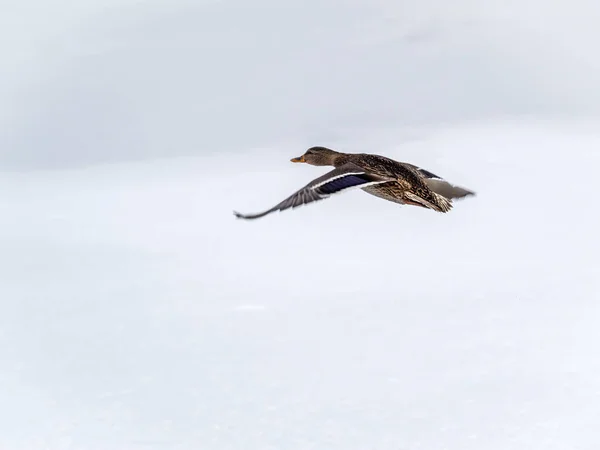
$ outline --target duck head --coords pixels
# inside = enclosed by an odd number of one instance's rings
[[[298,163],[305,163],[316,166],[333,166],[336,158],[340,153],[325,147],[316,146],[308,149],[302,156],[291,159],[291,162]]]

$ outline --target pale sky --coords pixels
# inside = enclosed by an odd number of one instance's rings
[[[315,0],[298,2],[260,1],[160,1],[148,2],[103,0],[81,3],[29,0],[3,4],[0,19],[0,145],[0,164],[5,168],[64,167],[103,162],[243,150],[291,139],[313,145],[361,127],[384,126],[398,127],[491,118],[509,115],[587,114],[600,112],[600,94],[595,87],[600,71],[600,61],[595,46],[600,38],[595,19],[600,8],[595,2],[578,0],[561,6],[538,0],[508,2],[502,1],[474,2],[359,0]]]

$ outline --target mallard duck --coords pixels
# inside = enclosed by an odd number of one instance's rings
[[[276,211],[281,211],[325,199],[334,194],[344,192],[353,188],[359,188],[368,193],[386,200],[401,204],[418,206],[443,213],[450,211],[452,207],[452,200],[474,195],[472,191],[451,184],[431,172],[408,163],[399,162],[383,156],[362,153],[354,154],[338,152],[328,148],[318,146],[309,148],[302,156],[291,159],[293,163],[305,163],[316,166],[335,166],[333,170],[314,180],[272,208],[260,213],[252,214],[242,214],[234,211],[236,217],[244,219],[257,219]]]

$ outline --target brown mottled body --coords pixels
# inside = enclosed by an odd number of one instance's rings
[[[453,207],[450,200],[435,193],[426,183],[415,166],[404,164],[383,156],[360,153],[362,154],[343,154],[344,158],[339,158],[339,163],[343,164],[352,163],[365,170],[380,175],[397,179],[392,182],[365,187],[361,189],[370,194],[386,200],[401,204],[406,204],[428,208],[441,212],[447,212]],[[333,165],[338,166],[337,158]]]
[[[414,202],[407,201],[407,200],[404,194],[406,187],[400,186],[398,182],[389,182],[389,183],[373,186],[362,188],[363,191],[374,196],[381,198],[388,201],[394,202],[400,204],[413,204]],[[422,204],[417,206],[423,206]]]

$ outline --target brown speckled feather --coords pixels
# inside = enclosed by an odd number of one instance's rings
[[[434,192],[425,181],[425,176],[419,172],[419,168],[415,166],[398,162],[384,156],[365,154],[349,154],[346,160],[362,168],[366,171],[388,177],[397,178],[397,183],[388,183],[366,187],[362,190],[372,195],[402,204],[411,204],[446,213],[452,209],[452,201]],[[429,172],[425,173],[435,176]]]

